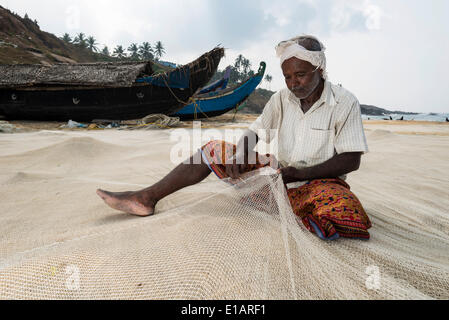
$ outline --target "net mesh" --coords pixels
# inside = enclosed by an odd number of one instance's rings
[[[331,242],[323,241],[304,228],[293,213],[280,177],[266,172],[259,172],[235,187],[212,178],[174,195],[170,204],[162,204],[157,215],[143,219],[120,214],[95,219],[96,225],[88,221],[104,204],[99,202],[86,212],[51,220],[60,209],[74,213],[73,206],[81,204],[65,201],[65,207],[51,209],[43,216],[31,210],[21,223],[11,223],[13,219],[20,219],[22,212],[1,215],[2,235],[0,250],[0,298],[5,299],[434,299],[449,299],[449,218],[444,214],[436,211],[431,214],[418,210],[400,214],[388,207],[390,202],[373,200],[365,205],[373,225],[370,241],[341,239]],[[72,138],[62,143],[63,147],[76,145],[79,163],[83,163],[83,155],[90,157],[89,151],[108,155],[110,149],[107,143],[88,138]],[[20,173],[2,183],[2,191],[19,183],[33,183],[43,180],[36,174]],[[46,161],[57,159],[54,145],[42,151],[33,151],[34,171],[41,164],[35,157],[44,153]],[[66,196],[77,194],[91,194],[92,190],[85,191],[86,182],[81,177],[71,183],[71,191]],[[5,208],[5,213],[21,207],[22,197],[8,193],[14,206]],[[45,187],[47,194],[55,194],[62,186],[56,182]],[[37,209],[41,202],[52,201],[43,197],[33,200]],[[51,238],[45,234],[53,228],[58,229],[57,235]],[[135,153],[129,163],[142,160],[140,153]],[[105,158],[99,158],[99,162],[107,166]]]
[[[83,299],[346,299],[394,299],[449,298],[448,239],[430,230],[411,231],[399,217],[371,216],[375,228],[370,241],[344,240],[326,242],[319,239],[301,226],[293,214],[281,180],[277,175],[257,175],[235,187],[225,185],[221,182],[209,182],[197,187],[197,191],[221,190],[198,202],[173,209],[150,218],[130,221],[107,231],[36,248],[20,253],[2,255],[0,279],[0,298]]]

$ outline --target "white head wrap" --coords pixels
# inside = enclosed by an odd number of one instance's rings
[[[301,60],[306,61],[319,68],[323,70],[323,75],[324,79],[327,79],[326,64],[325,47],[316,37],[308,35],[304,35],[293,38],[289,40],[283,41],[276,46],[276,55],[280,58],[281,62],[281,66],[287,60],[293,57],[295,57]],[[302,45],[298,44],[298,39],[310,38],[318,41],[321,47],[321,51],[310,51],[303,47]]]

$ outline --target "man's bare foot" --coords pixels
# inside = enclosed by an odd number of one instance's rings
[[[143,217],[153,215],[155,209],[156,201],[149,199],[144,199],[144,196],[138,192],[125,192],[115,193],[102,190],[98,189],[96,193],[104,200],[106,204],[112,208],[126,213]]]

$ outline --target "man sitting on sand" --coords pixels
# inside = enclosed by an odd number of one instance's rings
[[[148,216],[153,214],[158,201],[178,190],[198,183],[206,178],[212,171],[220,178],[238,179],[242,174],[270,165],[263,158],[253,151],[259,139],[269,142],[274,138],[269,133],[276,130],[278,138],[279,150],[276,164],[278,171],[282,176],[294,213],[299,216],[307,229],[325,240],[333,240],[342,237],[364,239],[369,239],[368,230],[372,225],[361,204],[345,181],[346,174],[359,169],[362,154],[369,151],[364,133],[359,102],[352,94],[340,86],[333,85],[327,80],[325,48],[319,40],[311,36],[300,36],[280,43],[276,48],[287,87],[273,95],[267,104],[262,114],[250,127],[236,146],[223,141],[212,141],[201,148],[201,164],[193,164],[194,155],[189,162],[181,164],[155,185],[139,191],[114,193],[97,189],[97,194],[112,208],[131,214],[142,216]],[[237,164],[235,158],[243,159],[242,164]],[[229,165],[228,155],[235,156]],[[251,134],[256,135],[255,139],[247,139]],[[248,159],[257,159],[256,163],[251,163]],[[265,130],[266,134],[259,134]]]

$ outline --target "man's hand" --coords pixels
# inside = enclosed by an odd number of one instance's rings
[[[274,155],[270,154],[264,155],[260,155],[259,153],[259,162],[264,165],[268,165],[275,170],[279,169],[279,165],[278,161]]]
[[[239,178],[241,174],[245,172],[247,167],[245,164],[236,164],[235,162],[232,164],[225,164],[226,172],[229,177],[233,179],[237,179]]]
[[[244,173],[249,172],[249,167],[248,163],[251,164],[257,164],[268,165],[272,167],[273,169],[278,170],[278,162],[274,155],[258,155],[258,158],[256,153],[252,151],[247,158],[243,157],[235,156],[233,159],[233,163],[225,164],[226,173],[229,177],[233,179],[237,179]]]
[[[293,167],[286,167],[282,168],[279,168],[277,172],[282,175],[282,178],[284,182],[284,184],[301,181],[300,175],[300,171],[297,169]]]
[[[229,160],[225,165],[226,173],[230,178],[234,179],[238,179],[242,173],[246,172],[248,169],[248,158],[243,155],[236,155],[232,158],[232,164]]]
[[[316,166],[299,169],[292,167],[279,168],[278,173],[283,175],[282,176],[284,183],[288,183],[304,181],[309,181],[317,179],[332,179],[359,169],[362,152],[354,152],[352,153],[344,153],[336,155],[332,158],[325,162]]]

